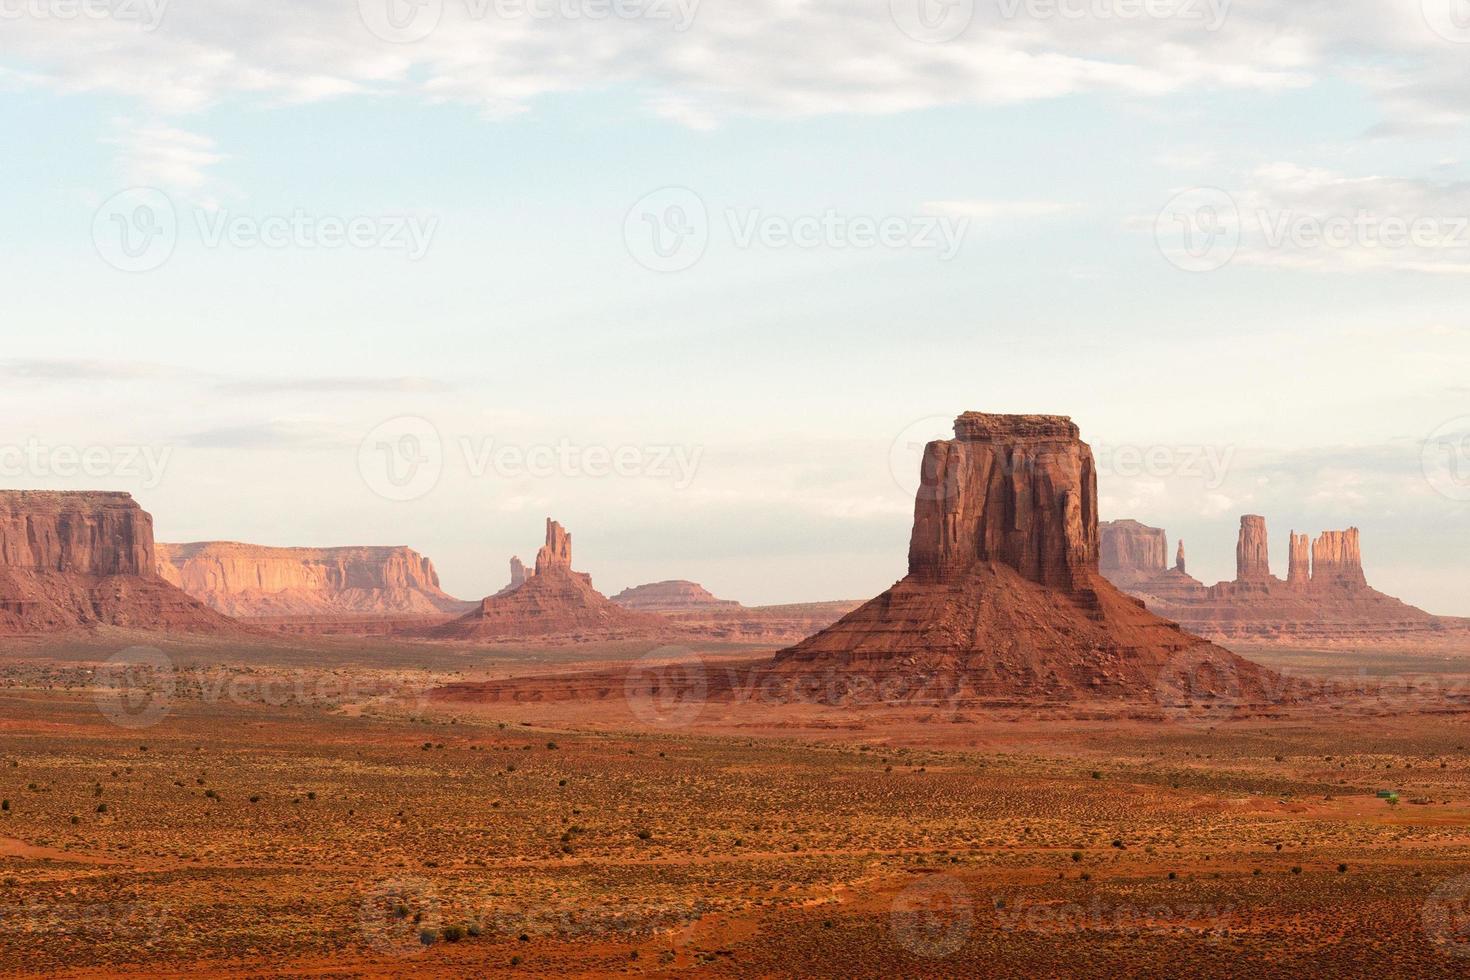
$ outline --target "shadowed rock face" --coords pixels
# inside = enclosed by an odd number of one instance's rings
[[[102,625],[203,634],[235,632],[236,625],[157,576],[152,518],[127,493],[0,491],[0,633],[55,632]]]
[[[1096,470],[1090,449],[1079,440],[1077,427],[1066,417],[1037,415],[1003,416],[968,413],[955,420],[955,440],[938,440],[926,446],[909,552],[909,572],[917,581],[940,583],[965,573],[976,561],[995,561],[1010,566],[1028,580],[1045,585],[1073,587],[1081,571],[1097,564]]]
[[[956,439],[932,442],[926,449],[910,548],[910,573],[893,587],[820,633],[777,654],[772,670],[780,675],[825,669],[897,679],[937,672],[953,677],[959,694],[1007,700],[1069,700],[1083,695],[1159,700],[1167,674],[1185,664],[1190,675],[1220,678],[1236,699],[1264,697],[1270,673],[1155,616],[1100,576],[1095,471],[1092,455],[1069,418],[967,414],[956,420]]]
[[[17,569],[97,575],[154,575],[153,521],[126,492],[78,492],[0,491],[0,566]]]
[[[444,593],[431,560],[407,547],[284,548],[229,542],[158,544],[158,574],[221,612],[234,616],[428,615],[464,612],[470,605]]]

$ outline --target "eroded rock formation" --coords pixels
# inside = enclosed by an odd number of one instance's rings
[[[1168,623],[1120,592],[1099,573],[1096,473],[1092,454],[1069,419],[1057,417],[965,414],[955,421],[955,439],[935,441],[926,446],[909,553],[909,575],[820,634],[778,653],[773,671],[786,674],[825,669],[903,678],[933,671],[949,675],[963,696],[1028,702],[1102,696],[1154,700],[1160,695],[1162,679],[1183,661],[1219,680],[1239,698],[1263,696],[1269,672]],[[1145,560],[1162,565],[1162,555],[1150,537]],[[1209,684],[1195,692],[1208,697],[1216,692]]]
[[[205,634],[235,632],[238,626],[157,576],[152,518],[126,493],[108,492],[0,491],[0,633],[49,632],[102,625]]]
[[[1207,586],[1178,572],[1154,577],[1107,572],[1118,587],[1145,601],[1149,608],[1199,634],[1224,639],[1292,643],[1334,642],[1349,643],[1418,642],[1464,628],[1452,620],[1442,619],[1369,587],[1362,567],[1359,530],[1325,531],[1314,540],[1292,531],[1288,575],[1285,582],[1266,571],[1266,528],[1262,517],[1243,516],[1237,545],[1238,571],[1236,579]]]
[[[1100,570],[1114,581],[1152,578],[1166,569],[1167,539],[1164,530],[1146,526],[1135,520],[1120,520],[1100,523],[1099,528]]]
[[[477,640],[501,640],[555,637],[574,639],[595,639],[655,635],[671,628],[668,621],[656,615],[632,611],[615,604],[593,588],[590,576],[571,568],[571,537],[559,523],[547,518],[545,543],[537,554],[535,572],[514,587],[483,599],[478,607],[462,617],[429,631],[430,635],[442,638]]]
[[[1174,569],[1181,574],[1186,573],[1186,560],[1184,543],[1181,538],[1178,543]]]
[[[1237,573],[1236,581],[1240,583],[1255,582],[1265,582],[1270,579],[1268,539],[1265,517],[1258,515],[1242,515],[1236,550]]]
[[[1289,566],[1287,582],[1295,587],[1304,587],[1310,582],[1311,576],[1310,542],[1309,535],[1290,532],[1290,545]]]
[[[219,611],[238,617],[423,616],[464,612],[473,606],[444,593],[432,561],[407,546],[381,547],[291,548],[218,541],[158,545],[158,574]]]
[[[1329,587],[1351,590],[1366,587],[1366,578],[1362,566],[1359,529],[1355,527],[1342,531],[1325,531],[1312,543],[1312,581],[1315,586],[1324,588]]]

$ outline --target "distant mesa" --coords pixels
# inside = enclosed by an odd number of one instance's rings
[[[244,618],[307,617],[414,617],[462,614],[474,605],[444,593],[431,560],[404,546],[307,548],[266,546],[225,541],[158,545],[157,570],[162,577],[223,614]]]
[[[942,672],[956,678],[966,695],[982,700],[1031,703],[1105,697],[1147,701],[1165,700],[1169,674],[1185,662],[1200,681],[1193,694],[1242,701],[1265,700],[1274,678],[1267,670],[1179,629],[1118,590],[1098,570],[1101,549],[1115,566],[1122,561],[1162,573],[1167,552],[1161,536],[1144,529],[1099,549],[1095,460],[1070,419],[1060,416],[964,413],[955,421],[955,439],[930,442],[925,450],[905,578],[823,631],[776,654],[775,673],[830,669],[889,678]]]
[[[464,616],[429,631],[436,638],[493,640],[562,637],[577,639],[610,638],[653,635],[670,627],[668,621],[656,615],[629,610],[613,602],[594,589],[589,575],[571,569],[571,536],[560,524],[547,517],[545,542],[538,552],[533,570],[528,573],[518,559],[511,559],[512,585],[482,600],[479,606]]]
[[[1294,531],[1290,533],[1287,578],[1282,580],[1271,573],[1266,519],[1259,515],[1241,516],[1236,549],[1236,578],[1209,587],[1186,574],[1181,563],[1173,569],[1161,569],[1139,542],[1147,541],[1149,549],[1165,546],[1167,532],[1128,519],[1100,524],[1103,574],[1118,587],[1143,600],[1152,610],[1201,635],[1234,640],[1283,641],[1359,641],[1427,637],[1458,626],[1456,621],[1441,619],[1370,587],[1363,571],[1359,528],[1324,531],[1315,540]]]
[[[0,491],[0,634],[52,633],[103,626],[198,635],[241,633],[241,626],[158,576],[152,518],[127,493],[125,492]]]
[[[737,609],[742,608],[739,602],[719,599],[699,584],[685,580],[670,580],[628,588],[611,597],[611,601],[625,608],[650,612],[662,612],[707,611],[713,608]]]

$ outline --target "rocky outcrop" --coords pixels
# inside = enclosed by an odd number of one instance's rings
[[[1362,566],[1358,528],[1324,532],[1313,541],[1307,534],[1291,533],[1288,578],[1284,581],[1264,573],[1266,532],[1264,519],[1250,515],[1242,518],[1237,547],[1238,578],[1208,587],[1178,572],[1151,578],[1108,573],[1115,583],[1152,609],[1200,635],[1229,640],[1279,643],[1285,645],[1321,643],[1349,644],[1422,643],[1464,629],[1458,623],[1433,615],[1369,587]]]
[[[1236,583],[1265,582],[1271,578],[1269,567],[1269,554],[1266,521],[1262,515],[1243,515],[1241,519],[1236,551]]]
[[[1099,523],[1100,570],[1115,582],[1120,579],[1135,580],[1152,578],[1166,570],[1167,538],[1163,529],[1149,527],[1135,520],[1119,520]]]
[[[1178,543],[1174,569],[1178,572],[1182,574],[1187,572],[1186,565],[1185,546],[1182,538]]]
[[[1287,582],[1295,588],[1304,588],[1309,584],[1311,576],[1310,561],[1310,542],[1308,534],[1298,534],[1294,530],[1290,534],[1290,545],[1289,566]]]
[[[931,442],[925,450],[906,577],[829,628],[778,654],[771,671],[783,675],[826,670],[901,680],[938,672],[950,678],[954,696],[1027,703],[1100,697],[1157,700],[1169,672],[1187,661],[1193,678],[1209,674],[1245,701],[1264,696],[1268,672],[1161,619],[1116,589],[1099,572],[1096,472],[1091,451],[1068,418],[1053,416],[966,415],[956,420],[955,439]],[[1212,696],[1209,682],[1195,693]]]
[[[571,537],[559,523],[547,518],[545,543],[537,555],[535,572],[514,588],[483,599],[478,607],[457,620],[428,630],[426,634],[437,638],[491,641],[554,637],[573,641],[652,636],[671,629],[669,621],[653,614],[632,611],[615,604],[593,588],[590,576],[571,568]]]
[[[1366,588],[1366,578],[1362,566],[1359,529],[1355,527],[1342,531],[1324,531],[1312,544],[1312,582],[1314,587],[1351,590]]]
[[[237,617],[431,616],[462,613],[473,606],[445,593],[430,559],[403,546],[310,548],[273,547],[235,542],[214,541],[158,545],[158,574],[219,611]]]
[[[160,578],[156,573],[152,518],[126,493],[108,492],[0,491],[0,633],[37,633],[106,626],[196,634],[237,633],[238,626]]]
[[[743,608],[737,602],[719,599],[697,583],[685,580],[671,580],[628,588],[611,597],[611,601],[625,608],[653,612],[664,612],[705,611],[716,608],[735,609]]]
[[[967,413],[956,419],[954,441],[934,441],[926,447],[909,553],[910,575],[920,582],[941,583],[963,574],[979,560],[1005,564],[1030,582],[1066,588],[1076,585],[1083,571],[1096,567],[1098,556],[1095,467],[1090,451],[1083,453],[1076,426],[1064,416],[1003,416]]]

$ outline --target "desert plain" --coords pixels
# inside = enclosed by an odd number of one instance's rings
[[[1250,650],[1252,658],[1328,695],[1258,713],[1171,713],[1155,704],[985,705],[928,692],[854,708],[754,689],[724,700],[646,693],[648,672],[715,677],[772,652],[728,645],[650,649],[634,644],[470,650],[358,640],[126,646],[131,636],[17,644],[0,672],[0,970],[70,976],[833,975],[863,976],[1254,975],[1376,971],[1418,976],[1462,976],[1470,961],[1465,909],[1470,897],[1470,660],[1434,653]],[[595,698],[560,699],[557,678],[635,677]],[[456,691],[509,682],[504,700],[464,699]]]

